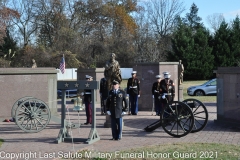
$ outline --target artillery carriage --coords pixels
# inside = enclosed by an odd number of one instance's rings
[[[19,128],[26,132],[32,132],[30,133],[38,132],[42,130],[49,124],[51,117],[51,112],[47,104],[41,100],[38,99],[33,97],[27,97],[29,96],[21,98],[15,102],[12,108],[11,114]]]
[[[183,101],[182,102],[178,101],[169,102],[163,109],[163,110],[160,116],[160,119],[144,128],[145,131],[150,132],[151,132],[158,128],[162,126],[162,127],[166,133],[174,137],[181,137],[185,136],[189,133],[192,133],[197,132],[201,130],[206,126],[208,119],[208,113],[206,107],[201,101],[194,99],[187,99]]]

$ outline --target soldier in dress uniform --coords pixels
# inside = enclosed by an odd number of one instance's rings
[[[162,93],[162,103],[165,104],[169,102],[174,101],[175,93],[175,85],[173,81],[173,80],[170,79],[171,75],[170,76],[169,72],[163,72],[164,78],[164,80],[161,80],[160,84],[160,88]]]
[[[108,95],[109,90],[108,89],[107,79],[105,77],[101,79],[100,82],[100,90],[99,90],[101,101],[101,112],[102,116],[104,114],[106,114],[106,102]]]
[[[91,102],[92,104],[91,95],[91,90],[87,89],[85,89],[84,92],[84,100],[85,106],[86,116],[87,118],[86,123],[83,124],[87,125],[92,123],[92,109]],[[92,81],[93,79],[94,78],[88,75],[86,75],[86,80],[88,81]]]
[[[162,91],[161,93],[162,90],[160,89],[161,75],[156,75],[156,77],[157,81],[153,83],[152,90],[152,97],[154,100],[154,104],[156,115],[160,115],[160,111],[162,106],[161,99],[161,95]]]
[[[131,109],[131,114],[133,115],[137,115],[138,111],[138,99],[140,96],[140,86],[139,88],[140,81],[137,79],[136,74],[138,72],[134,71],[132,73],[132,78],[129,78],[127,84],[127,93],[129,97]]]
[[[124,115],[127,110],[128,104],[126,94],[123,90],[119,89],[119,82],[115,80],[111,83],[113,84],[113,89],[109,91],[109,96],[106,104],[107,114],[111,116],[111,123],[112,135],[112,139],[110,140],[121,140],[122,134],[122,115]],[[124,105],[123,107],[123,103],[124,101]]]

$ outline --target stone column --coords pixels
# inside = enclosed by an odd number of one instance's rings
[[[173,100],[178,100],[178,62],[159,62],[157,63],[140,63],[136,64],[133,66],[133,70],[137,71],[137,77],[140,81],[140,85],[141,95],[138,101],[138,105],[139,111],[151,111],[152,109],[152,103],[148,103],[151,102],[152,102],[152,95],[151,91],[153,83],[156,81],[155,75],[162,75],[163,78],[163,72],[166,71],[170,72],[171,76],[171,78],[175,84],[175,99]]]
[[[184,100],[183,97],[183,86],[181,85],[179,85],[178,94],[179,94],[178,99],[178,101],[183,101]]]
[[[240,125],[240,97],[240,87],[239,83],[240,79],[240,67],[218,67],[217,74],[217,89],[216,87],[217,95],[217,118],[214,122],[221,124],[225,124],[229,126],[235,127]]]

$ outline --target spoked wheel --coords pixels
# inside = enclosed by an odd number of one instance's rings
[[[35,98],[30,98],[25,100],[20,104],[19,104],[16,110],[15,117],[16,123],[23,131],[28,132],[38,132],[44,129],[48,124],[51,118],[51,113],[49,108],[47,104],[40,100]]]
[[[208,121],[208,112],[206,107],[201,101],[194,99],[187,99],[183,101],[185,103],[190,107],[193,113],[194,117],[194,123],[195,121],[193,128],[191,132],[193,132],[191,133],[197,132],[203,129],[206,125]]]
[[[27,96],[22,98],[21,98],[16,101],[13,106],[11,112],[11,117],[14,118],[15,116],[16,110],[19,105],[20,104],[27,99],[32,98],[34,97]]]
[[[169,103],[165,106],[161,115],[162,128],[163,128],[165,132],[174,137],[181,137],[185,136],[189,133],[190,133],[193,127],[194,123],[194,117],[192,112],[188,105],[184,104],[186,103],[175,101]]]

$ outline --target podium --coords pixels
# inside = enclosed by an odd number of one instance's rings
[[[99,140],[100,140],[100,138],[96,129],[96,105],[95,107],[96,102],[95,97],[96,89],[99,89],[99,82],[97,81],[88,81],[81,80],[77,81],[58,81],[57,84],[57,88],[62,91],[61,111],[61,128],[57,137],[56,142],[59,143],[66,141],[70,142],[74,141],[75,142],[84,142],[88,144],[91,144]],[[68,134],[68,130],[67,130],[69,126],[67,125],[66,116],[66,90],[70,90],[68,89],[86,89],[91,90],[92,108],[92,120],[91,129],[88,138],[72,138],[71,135]]]

